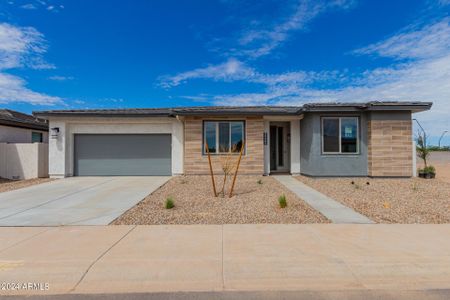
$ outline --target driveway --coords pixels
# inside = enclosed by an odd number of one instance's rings
[[[167,176],[150,176],[148,177],[71,177],[4,193],[0,193],[0,226],[47,226],[70,225],[106,225],[165,183],[171,178]]]

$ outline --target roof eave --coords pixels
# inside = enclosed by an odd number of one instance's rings
[[[299,114],[298,112],[292,113],[288,112],[284,113],[278,112],[182,112],[180,113],[176,113],[176,115],[181,116],[199,116],[203,117],[208,116],[263,116],[267,115],[274,116],[295,116]]]
[[[0,125],[11,127],[14,127],[28,129],[44,131],[48,131],[48,124],[35,124],[24,122],[15,121],[9,120],[0,119]]]
[[[344,112],[367,111],[406,111],[417,112],[426,111],[430,109],[432,105],[432,102],[404,103],[406,104],[398,103],[386,103],[370,102],[365,104],[359,105],[347,105],[343,104],[329,105],[305,105],[303,109],[306,112]]]
[[[41,118],[47,119],[50,117],[103,117],[107,118],[116,117],[174,117],[174,114],[162,113],[137,113],[139,114],[133,113],[98,113],[92,112],[94,113],[86,112],[33,112],[33,115],[37,116]]]
[[[432,102],[416,102],[418,103],[405,104],[401,104],[371,103],[369,109],[369,110],[378,111],[382,110],[387,111],[385,110],[396,111],[410,111],[414,113],[419,112],[430,110],[433,104]]]

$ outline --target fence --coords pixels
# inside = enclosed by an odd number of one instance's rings
[[[44,143],[0,143],[0,177],[11,179],[28,179],[40,177],[48,177],[48,144]]]

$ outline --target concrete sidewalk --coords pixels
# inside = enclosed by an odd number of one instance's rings
[[[306,185],[298,180],[289,175],[274,175],[273,177],[307,203],[312,207],[321,213],[327,218],[334,223],[341,224],[373,224],[374,222],[365,216],[329,197]]]
[[[450,289],[450,225],[381,225],[332,224],[276,225],[259,225],[107,226],[35,228],[0,228],[0,282],[11,283],[49,283],[49,291],[0,291],[0,294],[122,293],[196,291],[306,291],[405,290]]]

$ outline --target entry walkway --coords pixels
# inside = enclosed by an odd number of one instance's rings
[[[365,216],[323,194],[312,188],[306,185],[289,175],[275,175],[273,177],[315,209],[321,213],[327,218],[334,223],[347,224],[345,223],[364,224],[370,224],[374,222]]]

